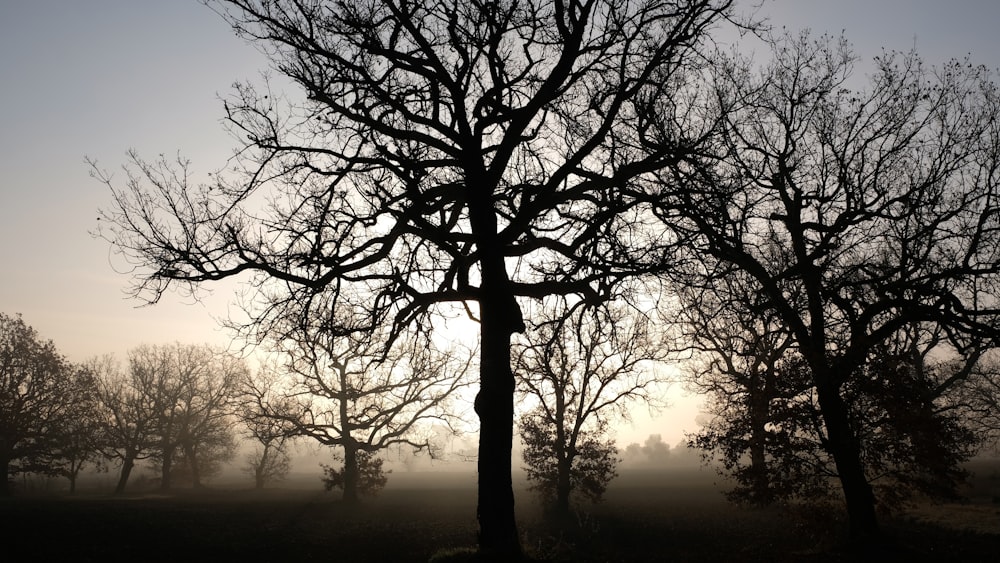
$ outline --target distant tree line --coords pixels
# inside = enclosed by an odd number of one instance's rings
[[[184,345],[142,346],[130,351],[124,368],[110,355],[74,365],[60,355],[51,341],[44,340],[19,317],[0,313],[0,386],[0,471],[4,472],[0,491],[9,496],[14,474],[35,474],[66,477],[73,493],[79,473],[88,466],[104,470],[115,464],[119,472],[115,492],[123,493],[137,461],[148,460],[157,465],[160,489],[168,489],[178,480],[198,488],[234,456],[236,445],[234,407],[237,403],[239,386],[248,374],[242,360],[208,346]]]
[[[243,360],[223,350],[205,345],[143,345],[129,351],[124,365],[111,356],[96,357],[74,366],[20,318],[0,314],[0,469],[3,473],[3,495],[11,495],[14,475],[66,476],[74,493],[78,476],[84,468],[118,471],[114,493],[124,493],[138,462],[155,466],[157,487],[164,491],[178,485],[200,488],[234,458],[240,434],[252,445],[243,466],[257,488],[282,480],[290,470],[289,445],[303,436],[334,449],[342,467],[324,466],[326,488],[342,488],[345,500],[355,502],[360,494],[376,494],[387,482],[379,454],[391,446],[408,445],[416,452],[438,448],[429,438],[431,421],[447,424],[455,418],[447,407],[451,395],[467,383],[463,376],[470,355],[446,355],[423,343],[389,357],[379,355],[375,341],[335,337],[314,327],[294,326],[273,342],[274,355],[254,374]]]

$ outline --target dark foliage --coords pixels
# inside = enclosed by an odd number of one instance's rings
[[[21,317],[0,313],[0,496],[11,495],[10,480],[17,473],[74,474],[92,446],[77,431],[75,417],[87,407],[89,375],[69,363],[58,352],[51,340],[45,342]]]
[[[914,366],[911,357],[883,349],[865,365],[863,373],[851,378],[842,393],[849,408],[851,425],[858,438],[867,478],[872,484],[881,510],[897,510],[917,495],[924,495],[940,500],[953,500],[967,475],[960,465],[971,457],[978,440],[958,411],[942,408],[946,403],[940,396],[940,383],[948,378],[947,366]],[[828,445],[823,416],[802,357],[788,353],[776,367],[777,394],[769,397],[765,419],[752,421],[745,404],[730,397],[713,405],[715,417],[706,427],[692,437],[692,444],[706,451],[706,458],[721,460],[724,469],[738,484],[726,495],[736,502],[761,505],[790,500],[809,501],[821,498],[837,498],[837,469]],[[762,463],[753,463],[750,426],[755,422],[765,427]],[[736,396],[747,396],[745,390]]]
[[[369,496],[375,496],[384,488],[388,481],[388,475],[392,471],[383,469],[384,459],[365,451],[360,451],[356,453],[357,463],[357,491],[360,495]],[[324,475],[322,479],[325,490],[329,491],[335,488],[344,489],[345,485],[345,466],[338,468],[328,465],[322,464]]]
[[[560,483],[560,462],[568,464],[569,487],[573,494],[581,496],[592,502],[600,501],[610,481],[617,476],[616,467],[619,461],[617,448],[613,439],[607,438],[607,422],[597,423],[593,429],[580,431],[576,437],[574,447],[567,443],[559,443],[555,426],[537,412],[523,414],[520,423],[520,436],[524,443],[523,458],[528,479],[531,484],[531,489],[539,493],[547,504],[553,504],[556,500]],[[572,458],[567,463],[565,451]]]
[[[758,295],[759,312],[776,321],[805,361],[823,423],[824,448],[833,458],[854,536],[863,542],[880,535],[872,479],[884,473],[861,427],[856,413],[862,412],[878,436],[888,412],[870,393],[900,394],[896,388],[866,389],[878,368],[865,365],[911,325],[939,335],[961,363],[1000,341],[996,288],[1000,282],[1000,182],[996,173],[1000,159],[1000,99],[992,70],[957,59],[932,70],[914,54],[890,53],[876,59],[865,89],[853,89],[851,79],[856,59],[845,42],[803,35],[776,38],[771,61],[762,67],[739,55],[719,57],[711,70],[714,87],[704,115],[715,123],[716,149],[681,161],[664,180],[649,186],[662,201],[662,224],[690,240],[684,270],[687,280],[739,273],[751,295]],[[685,189],[664,193],[664,185],[677,185],[681,178]],[[919,397],[905,396],[902,401],[927,402]]]

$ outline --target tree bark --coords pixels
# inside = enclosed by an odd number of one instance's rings
[[[114,491],[115,496],[124,492],[132,470],[134,466],[134,456],[127,453],[124,458],[118,482]]]
[[[849,528],[852,541],[865,543],[878,539],[880,534],[875,508],[875,497],[864,471],[858,441],[850,427],[847,407],[835,386],[825,382],[817,386],[818,397],[828,436],[828,447],[835,463],[844,494],[849,520]]]
[[[10,485],[10,455],[3,455],[0,459],[0,497],[8,497],[12,496],[12,491]]]
[[[480,310],[480,389],[475,400],[475,410],[480,420],[477,517],[479,524],[479,549],[484,556],[507,560],[521,560],[522,552],[515,518],[513,489],[511,480],[515,382],[511,366],[510,342],[512,333],[524,330],[523,317],[511,287],[504,256],[504,245],[500,239],[493,195],[496,183],[481,166],[478,154],[471,159],[477,163],[465,170],[465,179],[468,186],[468,205],[470,224],[478,250],[481,278],[479,302]]]
[[[192,484],[193,488],[202,488],[202,484],[200,480],[200,473],[197,460],[196,453],[191,442],[186,440],[183,446],[186,458],[191,472]]]
[[[161,478],[160,489],[164,491],[169,490],[171,486],[172,463],[175,446],[171,444],[170,445],[164,444],[162,448],[162,454],[163,456],[161,470]]]
[[[344,447],[344,474],[343,493],[342,500],[348,504],[357,504],[359,500],[358,484],[359,480],[359,474],[357,448],[349,444]]]
[[[254,469],[255,484],[255,488],[259,490],[264,488],[265,480],[265,474],[270,452],[270,443],[268,443],[263,445],[261,457]]]
[[[769,407],[770,397],[770,391],[765,385],[758,385],[752,382],[752,394],[750,398],[750,449],[752,480],[754,503],[763,506],[772,503],[770,480],[766,459],[766,425],[770,417]]]
[[[480,435],[478,468],[479,476],[477,516],[479,523],[479,549],[486,555],[515,559],[521,556],[521,548],[514,513],[514,498],[511,478],[514,405],[514,379],[510,364],[510,337],[513,332],[509,319],[511,305],[518,307],[512,296],[506,299],[488,290],[484,279],[483,296],[480,300],[481,328],[481,386],[475,402],[475,409],[480,420]]]
[[[557,477],[556,496],[554,509],[557,516],[565,516],[570,514],[570,503],[571,483],[570,476],[572,459],[560,454],[557,464]]]

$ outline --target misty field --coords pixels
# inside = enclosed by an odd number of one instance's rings
[[[255,491],[222,484],[199,491],[180,489],[169,494],[132,493],[119,498],[86,490],[70,498],[63,493],[27,494],[0,502],[8,561],[156,561],[425,562],[441,551],[475,544],[475,474],[463,473],[399,473],[392,474],[385,492],[351,511],[334,494],[322,492],[318,480],[292,480],[280,488]],[[940,505],[921,504],[904,514],[883,517],[884,526],[896,543],[891,553],[860,554],[844,546],[845,523],[838,512],[817,507],[738,509],[723,500],[711,470],[679,469],[652,471],[622,470],[602,504],[583,506],[570,521],[550,522],[521,484],[517,491],[519,524],[525,549],[538,560],[614,562],[649,561],[822,561],[891,560],[996,561],[1000,552],[1000,508],[996,465],[981,467],[964,503]]]

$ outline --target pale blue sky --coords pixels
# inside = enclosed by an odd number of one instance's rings
[[[96,225],[97,209],[109,203],[104,187],[89,177],[84,156],[96,157],[106,169],[117,169],[130,147],[149,157],[181,151],[201,174],[221,167],[233,144],[220,126],[222,107],[217,96],[227,94],[233,81],[254,77],[267,65],[261,54],[235,37],[218,16],[195,0],[0,0],[0,312],[23,314],[26,320],[74,361],[109,352],[122,356],[127,349],[144,342],[227,342],[209,315],[224,315],[231,293],[222,289],[204,304],[191,306],[173,295],[154,307],[138,308],[122,294],[129,278],[112,270],[107,244],[88,235]],[[931,64],[971,52],[974,61],[1000,67],[1000,1],[980,0],[772,0],[761,8],[777,26],[846,35],[864,59],[878,54],[881,47],[907,51],[914,46]],[[694,403],[676,398],[678,407],[656,423],[641,420],[631,436],[659,432],[674,445],[686,430],[694,430]]]

